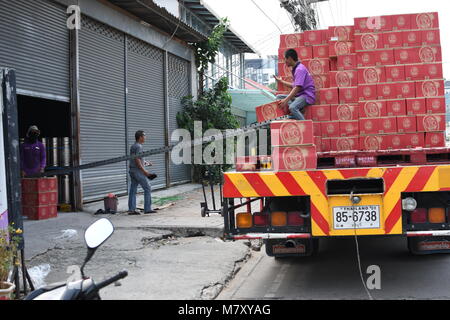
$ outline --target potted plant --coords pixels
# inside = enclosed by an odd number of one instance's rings
[[[21,240],[20,234],[22,233],[22,229],[16,229],[12,226],[10,226],[6,229],[0,229],[0,300],[9,300],[13,298],[13,294],[16,286],[12,283],[8,282],[8,276],[14,265],[19,263],[17,258],[18,246]]]

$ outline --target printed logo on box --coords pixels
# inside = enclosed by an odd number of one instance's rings
[[[353,91],[351,90],[346,90],[344,94],[346,99],[347,100],[351,100],[353,97]]]
[[[421,104],[420,102],[416,100],[417,101],[414,101],[412,105],[412,109],[417,112],[418,111],[420,111]]]
[[[402,87],[402,93],[406,95],[410,93],[411,89],[410,85],[408,84],[403,84]]]
[[[351,81],[350,77],[348,73],[344,71],[342,71],[336,73],[336,82],[338,87],[347,87],[351,86]]]
[[[320,56],[325,56],[326,54],[325,48],[323,47],[321,47],[317,50],[320,50],[318,52]]]
[[[381,61],[383,62],[387,62],[389,59],[389,54],[386,52],[382,52],[380,56]]]
[[[435,53],[432,47],[422,47],[419,52],[419,54],[421,62],[426,63],[431,63],[436,61],[436,58]]]
[[[423,125],[425,130],[428,131],[438,131],[439,129],[439,124],[441,120],[441,118],[433,115],[430,115],[423,118]]]
[[[413,77],[417,77],[418,76],[420,72],[418,67],[416,66],[414,66],[412,67],[410,72]]]
[[[391,71],[391,76],[394,78],[398,78],[400,75],[400,69],[396,67],[394,68],[392,68]]]
[[[371,131],[373,128],[373,122],[371,121],[367,121],[364,123],[364,127],[367,131]]]
[[[408,129],[412,127],[412,122],[410,118],[404,118],[402,123],[403,127],[403,128]]]
[[[289,170],[302,170],[306,168],[306,164],[305,157],[301,148],[286,148],[283,152],[282,158],[283,157],[284,166]]]
[[[396,33],[393,33],[388,36],[388,40],[389,44],[396,44],[398,42],[398,38]]]
[[[420,139],[418,135],[415,134],[411,136],[411,141],[412,145],[416,146],[420,144]]]
[[[399,147],[401,144],[401,140],[399,136],[394,136],[396,137],[393,137],[392,141],[392,145],[395,147]]]
[[[320,60],[312,59],[309,64],[311,72],[314,74],[323,74],[324,72],[323,66]]]
[[[417,36],[415,32],[410,32],[408,35],[408,42],[416,42],[417,40]]]
[[[316,89],[318,89],[319,90],[324,88],[324,82],[321,76],[313,76],[314,81]]]
[[[438,69],[436,65],[431,65],[428,67],[428,71],[430,75],[430,76],[434,76],[438,75]]]
[[[338,26],[337,28],[336,26],[334,33],[335,37],[338,37],[339,41],[340,40],[346,41],[350,39],[350,35],[347,28],[346,27]]]
[[[327,132],[327,133],[331,134],[335,133],[335,130],[336,128],[334,124],[328,124],[326,128]]]
[[[438,134],[433,134],[431,137],[431,142],[434,146],[435,145],[439,144],[441,140]]]
[[[365,97],[370,97],[372,94],[372,88],[367,86],[367,87],[364,88],[363,93]]]
[[[392,127],[392,121],[389,119],[384,119],[383,122],[383,128],[386,129],[391,129]]]
[[[342,138],[337,141],[337,151],[347,151],[355,149],[353,147],[354,143],[353,139]]]
[[[405,16],[399,16],[397,19],[397,25],[400,27],[404,27],[406,25],[406,21],[404,17]]]
[[[363,49],[366,50],[372,50],[377,49],[377,40],[375,36],[371,34],[366,34],[361,37],[361,44]]]
[[[286,46],[289,48],[293,48],[298,47],[298,39],[296,35],[294,34],[290,35],[289,34],[286,38]]]
[[[403,62],[404,61],[408,60],[409,56],[409,52],[406,50],[401,50],[400,53],[400,58]]]
[[[392,91],[390,86],[388,85],[386,85],[382,87],[382,92],[385,96],[389,96],[390,95]]]
[[[281,136],[283,143],[284,144],[290,145],[303,144],[303,138],[305,129],[306,129],[304,124],[300,123],[283,123],[281,126],[280,130]]]
[[[343,55],[350,54],[351,52],[350,48],[347,42],[343,42],[339,41],[340,42],[336,42],[335,46],[335,50],[337,55]]]
[[[268,120],[276,118],[277,113],[276,108],[278,107],[273,104],[267,104],[262,107],[262,114],[265,120]]]
[[[364,106],[364,111],[365,111],[368,118],[376,118],[381,117],[381,109],[377,102],[367,102]],[[372,129],[371,127],[370,129]]]
[[[347,105],[340,105],[339,107],[338,105],[337,112],[338,118],[342,121],[347,121],[352,119],[352,113],[350,107]]]
[[[380,82],[380,78],[377,69],[373,68],[369,68],[364,70],[364,79],[366,82],[367,83],[371,84]]]
[[[333,95],[332,91],[328,90],[327,90],[325,94],[325,99],[329,101],[332,100],[334,95]]]
[[[420,29],[429,29],[433,27],[433,23],[434,17],[432,14],[427,13],[423,13],[418,15],[417,14],[416,20],[417,24]]]
[[[306,47],[302,47],[300,50],[300,55],[303,57],[308,57],[309,55],[308,49]]]
[[[362,61],[367,64],[368,63],[370,62],[370,54],[366,53],[365,52],[362,56]]]
[[[347,56],[346,56],[343,61],[344,66],[347,67],[351,66],[352,65],[352,61],[351,57]]]
[[[425,97],[434,97],[438,96],[438,85],[436,82],[432,81],[425,81],[422,85],[422,91]]]
[[[381,148],[381,139],[377,138],[379,137],[371,136],[367,136],[364,141],[365,147],[367,150],[380,150]]]
[[[401,111],[401,103],[397,102],[394,102],[392,105],[392,110],[397,113]]]

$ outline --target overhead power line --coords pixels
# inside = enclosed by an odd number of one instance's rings
[[[254,0],[251,0],[254,5],[271,21],[278,29],[281,32],[279,33],[283,33],[283,32],[280,27],[276,24],[268,14],[260,7],[259,6]]]
[[[280,0],[280,6],[286,10],[292,17],[295,28],[297,32],[301,31],[312,30],[317,29],[317,21],[318,19],[316,11],[311,5],[320,2],[327,1],[329,0]]]

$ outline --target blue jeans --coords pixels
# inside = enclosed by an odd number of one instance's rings
[[[292,116],[289,118],[299,120],[306,120],[301,112],[305,107],[309,105],[307,102],[305,97],[301,96],[300,96],[288,102],[289,108],[289,110]],[[276,96],[276,100],[281,100],[286,98],[289,96],[285,95],[280,95]]]
[[[136,198],[138,185],[141,185],[144,191],[144,212],[148,212],[152,210],[151,189],[151,185],[149,179],[138,169],[132,168],[129,172],[131,180],[129,195],[129,202],[128,200],[129,211],[136,211]]]

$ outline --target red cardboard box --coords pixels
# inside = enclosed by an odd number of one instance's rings
[[[313,121],[309,120],[302,121],[290,120],[286,120],[284,121],[278,121],[272,122],[270,126],[271,132],[271,145],[274,146],[299,145],[310,145],[314,144],[313,127]]]
[[[426,108],[428,115],[429,113],[436,114],[445,114],[446,112],[446,103],[445,98],[426,98]]]
[[[439,13],[436,12],[432,13],[423,13],[417,14],[412,16],[411,21],[411,28],[415,30],[418,29],[430,29],[439,28],[439,21],[438,14]]]
[[[48,206],[37,206],[33,207],[25,206],[22,207],[23,215],[28,217],[29,220],[41,220],[53,218],[57,217],[57,206],[55,205],[50,205]]]
[[[422,32],[417,30],[412,30],[408,31],[403,31],[402,34],[402,41],[403,47],[410,47],[421,46],[422,44]]]
[[[441,45],[440,32],[439,30],[423,30],[425,31],[421,31],[422,35],[422,45],[426,46],[427,45]]]
[[[382,133],[387,134],[394,134],[398,132],[397,127],[397,118],[395,117],[383,117],[380,122],[381,128]]]
[[[357,66],[360,67],[369,67],[376,66],[376,59],[375,52],[371,51],[367,52],[358,52],[357,55]]]
[[[360,101],[376,100],[378,99],[378,95],[377,88],[378,90],[378,85],[374,84],[372,85],[358,85],[358,97]]]
[[[408,99],[407,102],[407,115],[423,115],[427,113],[426,110],[426,102],[425,98],[415,98],[413,99]]]
[[[397,124],[398,132],[401,133],[413,133],[417,132],[417,120],[416,116],[399,116],[401,117],[397,117]]]
[[[402,135],[403,142],[402,143],[403,147],[407,149],[418,148],[423,148],[425,144],[425,137],[424,133],[410,133]]]
[[[292,68],[287,66],[285,63],[279,63],[278,66],[278,76],[283,77],[292,77]]]
[[[392,18],[392,24],[393,30],[410,30],[411,28],[411,15],[409,14],[403,14],[401,15],[393,15]]]
[[[309,46],[310,45],[318,45],[323,44],[328,41],[326,35],[323,30],[309,30],[304,32],[304,41],[305,45]]]
[[[446,129],[446,115],[444,114],[430,114],[428,115],[421,115],[417,116],[417,132],[436,132],[445,131]]]
[[[357,104],[344,104],[340,105],[332,105],[331,108],[331,121],[346,121],[359,120],[359,105]]]
[[[298,170],[317,169],[317,153],[316,146],[312,146],[288,146],[274,147],[272,151],[272,158],[273,166],[275,171],[290,170]]]
[[[284,49],[291,48],[297,48],[303,46],[303,34],[301,33],[296,33],[294,34],[284,34],[280,35],[280,45],[279,47]]]
[[[331,138],[330,141],[330,145],[331,151],[347,151],[358,150],[360,149],[359,144],[359,137],[355,136],[357,137],[347,137]]]
[[[329,59],[313,59],[311,60],[303,60],[302,62],[308,70],[312,75],[321,75],[328,74],[330,71]]]
[[[401,99],[399,100],[391,100],[386,102],[387,108],[387,116],[406,116],[407,114],[407,104],[405,99]]]
[[[294,49],[297,51],[299,59],[302,61],[305,60],[309,60],[313,59],[314,55],[313,51],[313,47],[309,46],[310,47],[304,46]]]
[[[338,88],[327,88],[319,91],[320,96],[320,100],[321,104],[326,104],[330,105],[335,104],[339,104],[339,97]]]
[[[395,48],[394,51],[395,63],[398,64],[410,64],[419,63],[418,59],[418,48]]]
[[[356,71],[352,70],[346,70],[344,71],[340,71],[330,72],[329,77],[330,83],[330,87],[356,87],[358,84],[358,74]]]
[[[397,83],[395,84],[396,90],[396,98],[400,99],[401,98],[412,98],[416,97],[416,93],[415,82],[403,82],[401,83]]]
[[[370,118],[366,119],[361,119],[359,120],[360,134],[363,135],[377,135],[381,133],[381,118]]]
[[[321,130],[321,126],[320,122],[313,122],[313,132],[314,136],[319,137],[323,136],[322,135]]]
[[[388,49],[386,50],[380,50],[374,51],[375,61],[376,65],[379,66],[395,65],[394,50],[392,49]]]
[[[339,137],[340,135],[340,133],[339,122],[321,122],[321,129],[322,137],[326,138],[329,137]]]
[[[343,121],[339,122],[339,126],[340,134],[341,137],[351,137],[358,136],[359,134],[359,121],[357,120],[355,121]]]
[[[380,135],[376,136],[364,136],[360,137],[360,148],[361,150],[370,151],[375,151],[382,150],[383,144],[384,136],[378,136]]]
[[[336,41],[330,41],[329,44],[329,56],[331,57],[335,57],[344,55],[355,54],[355,46],[354,42]]]
[[[424,80],[437,79],[442,79],[444,78],[443,73],[443,67],[442,63],[436,63],[432,64],[424,64],[422,67],[423,72],[424,76]]]
[[[331,150],[331,139],[329,138],[323,138],[321,139],[322,147],[321,145],[322,152],[330,152]]]
[[[346,88],[339,88],[339,103],[342,104],[349,104],[358,103],[359,99],[358,98],[358,87],[348,87]]]
[[[285,51],[288,49],[281,48],[279,49],[278,50],[278,63],[285,63]]]
[[[425,80],[424,67],[424,65],[416,64],[414,65],[408,65],[404,66],[405,70],[406,80],[409,81]]]
[[[270,120],[275,119],[279,117],[284,116],[288,114],[288,110],[283,110],[279,107],[280,101],[276,101],[276,102],[269,103],[258,107],[256,107],[256,111],[257,121],[260,122],[264,122]]]
[[[360,51],[370,51],[378,49],[383,49],[384,47],[383,38],[381,34],[373,33],[367,33],[365,34],[356,34],[355,37],[355,47],[357,52]]]
[[[330,57],[329,61],[330,67],[330,72],[333,71],[338,71],[337,60],[338,59],[334,57]]]
[[[426,81],[417,81],[416,84],[416,96],[419,97],[428,97],[426,98],[440,97],[445,95],[444,82],[443,80],[428,80]]]
[[[331,26],[328,33],[332,41],[353,41],[354,39],[354,26]]]
[[[397,84],[391,83],[387,83],[389,84],[378,84],[377,87],[377,93],[378,99],[387,99],[385,100],[392,99],[397,99]]]
[[[377,100],[379,101],[360,102],[359,105],[359,114],[360,118],[374,118],[385,117],[387,114],[387,110],[386,101]]]
[[[354,18],[355,28],[355,33],[380,32],[378,31],[392,31],[393,27],[392,16],[378,16],[374,17]]]
[[[383,41],[385,48],[399,48],[403,47],[403,39],[402,32],[389,32],[383,34]]]
[[[329,45],[317,45],[312,47],[313,51],[313,58],[319,58],[324,59],[324,58],[328,59],[330,55],[329,52]]]
[[[305,120],[312,120],[312,117],[311,106],[308,106],[304,108],[304,112],[303,114],[305,118]]]
[[[433,148],[446,147],[446,137],[445,132],[429,132],[425,133],[425,147],[428,148]]]
[[[22,193],[34,193],[53,192],[57,192],[58,190],[58,186],[57,179],[56,177],[52,178],[21,178]]]
[[[387,82],[398,82],[405,81],[406,79],[405,70],[405,66],[401,65],[396,65],[394,66],[387,66],[385,67],[386,79]]]
[[[436,47],[424,46],[422,47],[417,49],[415,53],[416,55],[415,59],[416,63],[429,63],[442,62],[442,52],[441,47]]]
[[[312,105],[314,106],[310,106],[311,112],[311,116],[313,121],[329,121],[331,120],[331,116],[330,114],[331,110],[330,109],[330,105]]]
[[[353,70],[357,68],[357,55],[355,54],[349,54],[345,55],[341,55],[337,57],[337,69],[341,71],[346,70]]]
[[[277,91],[285,92],[289,92],[293,89],[292,88],[285,85],[280,82],[277,82]],[[281,76],[282,80],[292,83],[293,81],[293,77],[291,76],[287,77],[282,77]]]
[[[330,81],[329,76],[323,75],[312,75],[312,77],[313,77],[316,90],[318,90],[331,87],[330,86]]]
[[[30,207],[37,206],[56,205],[58,202],[58,193],[56,192],[47,192],[43,193],[23,193],[22,196],[22,202],[23,206],[28,206]]]
[[[392,135],[387,135],[383,136],[382,146],[382,150],[395,150],[404,149],[403,144],[403,139],[402,135],[396,134],[390,134]]]
[[[375,84],[382,83],[386,82],[386,78],[385,71],[383,67],[370,67],[368,68],[364,68],[358,69],[358,78],[359,84]]]

